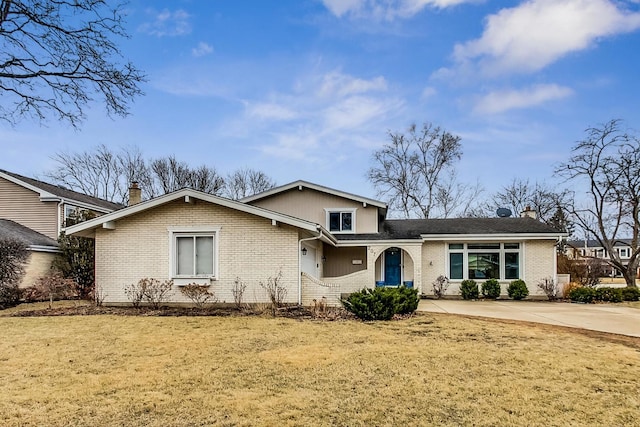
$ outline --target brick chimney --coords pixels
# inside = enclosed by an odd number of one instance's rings
[[[536,211],[531,209],[531,207],[527,205],[525,208],[525,210],[520,213],[520,216],[523,218],[528,218],[537,219],[537,215]]]
[[[133,181],[130,186],[129,189],[129,199],[128,206],[131,206],[137,204],[141,202],[142,195],[142,191],[139,187],[137,181]]]

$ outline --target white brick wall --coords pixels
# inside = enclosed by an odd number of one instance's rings
[[[136,282],[142,278],[148,277],[164,280],[170,279],[170,241],[168,227],[189,227],[200,226],[219,227],[219,279],[211,283],[210,291],[214,292],[220,302],[233,303],[232,287],[237,276],[247,284],[243,302],[266,302],[265,291],[257,284],[282,270],[282,284],[288,289],[286,302],[298,302],[298,231],[285,225],[272,226],[271,220],[201,201],[189,204],[180,200],[163,205],[117,221],[115,230],[97,229],[96,234],[96,282],[105,296],[105,303],[130,303],[123,291],[124,286]],[[172,302],[188,302],[174,285]]]

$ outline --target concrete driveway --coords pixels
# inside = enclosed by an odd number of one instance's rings
[[[438,313],[446,313],[534,322],[555,325],[640,337],[640,310],[634,308],[612,304],[587,304],[517,301],[475,301],[453,300],[421,300],[418,311]]]

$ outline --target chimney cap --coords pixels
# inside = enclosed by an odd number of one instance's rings
[[[139,188],[138,183],[138,181],[134,180],[132,182],[131,180],[130,188],[135,188],[135,189]]]

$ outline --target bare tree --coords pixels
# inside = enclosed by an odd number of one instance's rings
[[[0,118],[12,124],[16,123],[25,116],[35,117],[42,122],[51,114],[56,118],[77,127],[84,118],[84,109],[97,93],[105,104],[108,114],[127,115],[129,104],[134,97],[142,94],[138,85],[145,80],[143,74],[130,62],[121,63],[122,55],[114,40],[129,37],[123,26],[123,4],[100,0],[0,0],[0,93],[4,101],[0,105]]]
[[[224,184],[224,180],[217,172],[214,168],[204,166],[194,169],[189,166],[186,162],[179,161],[173,156],[153,160],[150,164],[151,175],[159,194],[164,194],[184,188],[190,188],[212,194],[220,194],[223,189]]]
[[[247,168],[243,168],[227,175],[225,182],[224,196],[234,200],[239,200],[245,197],[265,191],[266,191],[276,186],[275,182],[263,172],[256,170]]]
[[[572,195],[568,190],[558,190],[547,185],[536,182],[532,184],[528,179],[521,179],[513,179],[511,183],[505,186],[493,196],[494,208],[509,208],[516,215],[525,210],[527,206],[536,211],[539,219],[547,224],[558,223],[563,219],[567,221],[565,207],[571,203]]]
[[[380,197],[388,197],[390,208],[406,218],[418,216],[423,218],[438,217],[446,217],[460,210],[460,206],[470,207],[473,202],[469,200],[477,196],[481,188],[479,187],[470,192],[464,192],[464,187],[456,185],[455,175],[451,175],[453,164],[463,156],[459,137],[429,123],[425,123],[421,129],[412,124],[407,134],[389,132],[390,142],[373,154],[374,166],[368,170],[368,178],[374,185]]]
[[[55,169],[44,174],[55,182],[73,190],[117,203],[126,204],[128,200],[128,189],[131,182],[135,181],[142,182],[146,197],[154,196],[149,171],[146,166],[140,150],[136,147],[121,148],[118,153],[103,144],[90,151],[78,153],[61,152],[54,155],[53,160],[58,164]]]
[[[612,120],[604,124],[586,129],[586,138],[574,146],[569,161],[558,166],[556,172],[578,185],[583,184],[586,191],[586,197],[570,206],[570,210],[579,225],[588,235],[593,236],[608,253],[610,257],[606,262],[620,271],[629,287],[636,287],[636,275],[640,261],[640,138],[622,130],[620,120]],[[616,243],[628,244],[631,252],[630,258],[624,263],[615,247]]]

